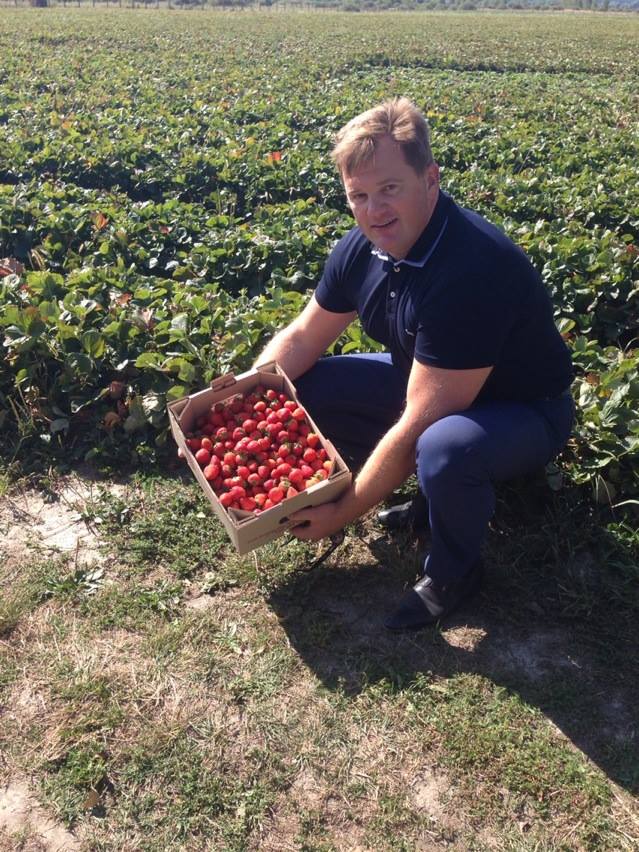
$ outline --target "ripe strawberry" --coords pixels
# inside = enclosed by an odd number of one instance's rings
[[[285,494],[284,490],[280,486],[275,486],[268,491],[268,497],[270,501],[274,504],[281,502],[284,498]]]
[[[205,466],[209,463],[211,458],[211,454],[209,450],[201,448],[195,453],[195,457],[198,462],[201,466]]]
[[[302,472],[299,468],[292,468],[289,473],[288,477],[291,483],[299,489],[304,480],[304,476]]]
[[[216,479],[219,474],[220,469],[210,464],[204,468],[203,473],[205,477],[208,481],[212,481]]]

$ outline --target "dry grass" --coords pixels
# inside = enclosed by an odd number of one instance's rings
[[[348,545],[312,574],[299,573],[314,548],[276,544],[242,560],[232,553],[210,521],[199,518],[197,491],[170,482],[171,499],[161,479],[86,503],[84,515],[90,523],[100,516],[102,579],[94,586],[75,567],[72,554],[0,568],[13,615],[0,645],[3,773],[11,781],[28,783],[28,795],[41,804],[19,823],[0,820],[0,848],[39,849],[37,821],[71,833],[79,848],[95,850],[346,850],[519,849],[632,850],[637,846],[639,816],[631,765],[624,748],[635,729],[633,659],[611,670],[599,644],[588,642],[581,621],[541,620],[528,613],[525,624],[512,623],[508,600],[526,600],[525,585],[536,581],[519,577],[519,591],[494,575],[486,593],[506,587],[501,610],[486,596],[443,629],[400,638],[379,631],[382,615],[417,569],[415,542],[382,538],[369,517],[351,530]],[[166,513],[181,518],[187,560]],[[171,558],[158,560],[147,539],[153,533]]]

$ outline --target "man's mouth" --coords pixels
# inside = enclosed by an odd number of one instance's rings
[[[373,230],[382,230],[387,228],[393,225],[398,219],[394,218],[386,222],[378,224],[375,224],[371,226]]]

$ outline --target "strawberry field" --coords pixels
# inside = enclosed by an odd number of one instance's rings
[[[0,16],[0,852],[64,849],[70,852],[415,852],[444,849],[454,852],[635,852],[639,847],[639,512],[639,16],[614,14],[390,13],[352,15],[324,12],[4,8]],[[170,437],[165,405],[226,372],[247,368],[271,334],[299,311],[317,281],[331,245],[352,223],[329,158],[332,135],[351,115],[400,92],[412,98],[429,117],[445,190],[498,224],[530,254],[553,298],[558,326],[575,356],[578,422],[559,464],[526,480],[501,484],[482,554],[487,570],[482,592],[442,626],[403,636],[383,630],[384,619],[421,569],[429,532],[383,531],[373,510],[347,527],[340,547],[282,536],[242,555],[236,551]],[[235,520],[266,507],[272,516],[323,488],[336,463],[305,410],[264,382],[195,412],[183,456],[222,497]],[[374,347],[355,324],[334,345],[337,353]]]
[[[349,117],[383,98],[402,93],[414,99],[430,119],[444,189],[500,226],[531,255],[554,299],[557,324],[574,352],[578,424],[561,466],[599,502],[633,508],[639,496],[639,246],[638,18],[630,15],[368,15],[310,14],[4,9],[0,26],[0,341],[0,419],[4,461],[34,467],[88,460],[99,466],[151,464],[170,451],[165,403],[201,387],[221,372],[246,368],[270,334],[298,312],[318,278],[331,244],[351,226],[340,184],[329,162],[331,136]],[[374,345],[353,325],[336,345],[336,351],[366,350]]]

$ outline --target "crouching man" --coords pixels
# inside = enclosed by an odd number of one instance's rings
[[[527,258],[501,231],[474,212],[460,207],[439,186],[439,169],[432,156],[427,122],[411,102],[402,97],[382,104],[352,119],[339,133],[332,153],[356,224],[333,248],[315,293],[301,314],[269,343],[258,361],[277,360],[296,383],[299,395],[323,431],[359,475],[337,501],[296,513],[294,535],[307,541],[328,536],[376,505],[415,472],[421,492],[411,505],[379,514],[386,526],[412,521],[430,524],[432,542],[421,580],[403,597],[385,625],[393,631],[415,630],[443,619],[479,587],[482,574],[480,546],[495,505],[493,482],[512,478],[542,466],[559,453],[569,436],[575,411],[569,388],[573,376],[569,353],[554,324],[551,302],[539,276]],[[320,357],[357,316],[368,335],[388,348],[386,353]]]

